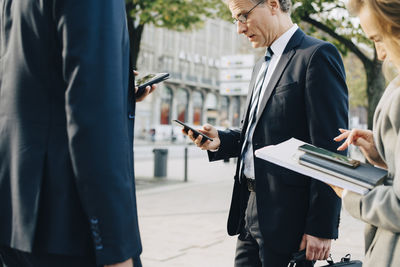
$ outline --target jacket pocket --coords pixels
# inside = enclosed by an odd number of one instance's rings
[[[278,95],[288,91],[293,90],[298,87],[298,83],[296,82],[292,82],[294,83],[291,83],[277,87],[276,87],[275,91],[275,95]]]

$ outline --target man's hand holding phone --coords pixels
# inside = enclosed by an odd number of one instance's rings
[[[136,102],[140,102],[142,101],[150,94],[156,89],[156,85],[154,84],[150,86],[147,86],[144,90],[140,95],[136,97]],[[135,88],[135,94],[137,94],[139,90],[139,88],[137,85]],[[134,71],[134,75],[137,76],[139,73],[136,71]]]
[[[204,124],[206,125],[203,125],[202,129],[198,129],[198,131],[209,137],[213,139],[213,141],[208,140],[204,142],[202,142],[203,138],[200,134],[196,138],[192,130],[186,129],[189,131],[185,131],[185,128],[182,129],[182,133],[188,136],[197,146],[203,150],[214,150],[218,149],[220,145],[220,141],[217,129],[212,126],[208,124]]]

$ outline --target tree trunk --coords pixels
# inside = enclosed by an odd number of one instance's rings
[[[373,119],[373,115],[380,98],[384,90],[385,86],[385,79],[382,72],[382,63],[377,60],[376,50],[375,49],[374,60],[369,59],[356,45],[351,39],[348,39],[336,33],[334,29],[330,28],[326,25],[312,18],[311,18],[309,14],[305,14],[301,19],[306,22],[314,26],[324,32],[328,34],[343,44],[361,60],[364,66],[366,74],[367,80],[367,91],[368,105],[367,109],[368,113],[368,128],[372,130]]]
[[[382,63],[376,59],[369,64],[364,66],[366,71],[367,85],[368,110],[368,129],[372,129],[373,120],[373,116],[377,105],[385,89],[385,78],[382,72]]]
[[[127,15],[127,21],[129,34],[130,42],[130,51],[131,60],[133,67],[134,70],[138,69],[137,68],[137,64],[138,56],[140,51],[140,47],[142,35],[144,29],[144,25],[140,24],[135,28],[135,22],[133,18],[128,14]]]
[[[140,47],[142,35],[144,29],[144,25],[140,25],[136,28],[134,28],[134,30],[132,34],[130,35],[132,36],[131,39],[133,38],[134,39],[130,41],[133,43],[133,47],[132,60],[134,67],[134,69],[137,69],[137,62],[140,50]]]

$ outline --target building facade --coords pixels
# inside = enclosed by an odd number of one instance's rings
[[[203,28],[189,32],[178,32],[156,27],[152,25],[146,25],[141,42],[141,48],[137,64],[140,77],[149,73],[164,72],[170,73],[170,79],[158,85],[156,91],[137,106],[135,129],[136,136],[141,139],[174,140],[181,138],[180,128],[171,121],[174,119],[178,119],[192,125],[198,126],[209,123],[220,128],[239,127],[241,115],[246,98],[242,95],[221,95],[219,88],[220,83],[219,79],[220,75],[221,57],[227,55],[233,55],[243,53],[243,46],[248,45],[245,39],[236,33],[236,26],[226,21],[207,19]]]

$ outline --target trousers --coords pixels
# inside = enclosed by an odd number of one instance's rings
[[[259,227],[257,212],[256,195],[255,191],[250,193],[245,215],[245,224],[239,235],[236,248],[236,252],[234,266],[237,267],[287,267],[292,257],[292,253],[285,254],[279,253],[270,248],[274,245],[272,244],[266,244]],[[310,261],[306,261],[297,266],[308,267],[313,267],[314,263]]]

